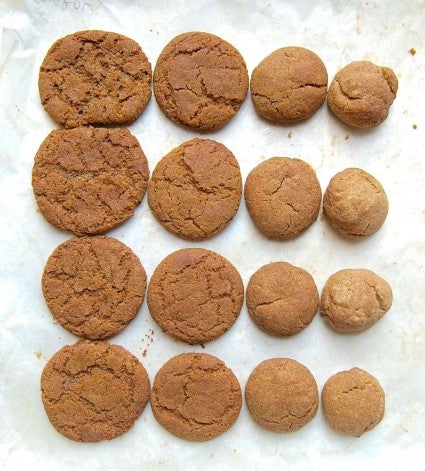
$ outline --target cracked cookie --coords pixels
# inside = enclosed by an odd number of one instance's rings
[[[227,331],[234,323],[239,315],[243,303],[244,291],[242,280],[237,270],[227,259],[212,251],[200,248],[188,248],[179,250],[167,256],[156,268],[151,278],[148,289],[147,300],[149,310],[153,318],[166,333],[177,339],[190,344],[202,344],[218,337]]]
[[[241,55],[232,45],[215,35],[203,32],[188,32],[179,35],[170,41],[165,47],[158,58],[154,72],[153,84],[155,97],[160,108],[167,117],[176,123],[200,131],[212,131],[220,129],[236,114],[246,97],[248,89],[248,75],[245,63]]]
[[[257,112],[263,117],[273,122],[284,124],[293,124],[311,117],[322,105],[326,97],[328,78],[325,66],[320,58],[310,50],[300,47],[285,47],[275,51],[262,60],[258,66],[253,70],[250,84],[252,101]]]
[[[94,340],[103,340],[119,333],[136,316],[143,302],[146,286],[146,276],[145,271],[138,258],[127,246],[116,239],[102,236],[73,238],[58,246],[50,256],[45,266],[42,278],[42,290],[48,306],[55,319],[67,330],[77,336]]]
[[[358,437],[364,433],[371,430],[381,421],[384,416],[385,408],[385,394],[377,379],[365,371],[359,368],[352,368],[351,370],[339,372],[328,379],[323,388],[322,393],[322,406],[324,415],[330,426],[336,431],[341,433]]]
[[[202,442],[213,439],[227,431],[237,419],[241,408],[242,398],[241,388],[236,377],[230,369],[218,358],[208,354],[190,353],[184,353],[174,357],[162,366],[155,377],[151,394],[151,405],[154,416],[161,426],[176,436],[186,440]]]
[[[396,76],[390,68],[378,66],[368,61],[357,61],[347,65],[336,74],[329,88],[327,100],[330,108],[337,117],[346,124],[358,128],[372,128],[378,126],[387,118],[390,107],[395,99],[398,88],[398,81]]]
[[[151,92],[151,67],[147,58],[138,44],[130,38],[115,33],[95,30],[77,32],[60,39],[53,44],[47,53],[40,68],[38,85],[42,105],[54,121],[68,128],[90,124],[104,125],[109,124],[117,125],[133,122],[142,112],[150,100]]]
[[[242,181],[238,162],[232,153],[221,143],[207,139],[194,139],[184,143],[162,158],[154,170],[149,184],[148,199],[149,205],[154,215],[165,228],[176,235],[193,240],[200,240],[211,236],[223,230],[230,222],[236,213],[240,202],[242,190]]]
[[[143,411],[150,397],[150,382],[145,369],[138,359],[122,347],[104,342],[79,341],[75,344],[65,346],[48,361],[41,374],[41,392],[43,404],[49,420],[58,432],[70,439],[82,442],[95,442],[112,439],[128,431]]]
[[[131,217],[137,205],[142,201],[148,182],[149,172],[147,160],[136,138],[126,128],[107,128],[80,127],[68,130],[55,130],[50,133],[41,145],[36,155],[32,172],[32,186],[39,209],[48,222],[64,230],[70,231],[77,235],[97,234],[105,232],[119,225]]]

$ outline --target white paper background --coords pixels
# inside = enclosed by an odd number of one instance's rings
[[[1,272],[0,295],[0,464],[6,469],[80,470],[305,469],[419,469],[425,456],[424,313],[423,309],[425,224],[424,219],[424,87],[425,3],[421,1],[298,0],[294,1],[157,0],[153,1],[86,0],[3,0],[0,7],[1,35],[0,84],[0,179],[1,191],[0,262]],[[333,174],[349,166],[361,167],[381,180],[390,200],[390,211],[383,229],[370,238],[352,243],[339,237],[320,219],[302,236],[288,242],[269,241],[255,230],[243,202],[234,221],[224,232],[208,241],[192,243],[176,238],[160,227],[151,214],[145,199],[129,222],[108,233],[126,243],[140,256],[149,277],[158,263],[169,253],[182,247],[201,246],[220,252],[239,269],[246,285],[251,274],[265,263],[282,259],[311,271],[320,291],[327,278],[340,268],[367,267],[382,275],[393,287],[394,303],[390,312],[371,330],[354,336],[339,335],[326,328],[319,315],[301,334],[287,339],[273,338],[259,331],[249,319],[245,306],[232,330],[203,348],[191,347],[165,336],[151,319],[145,303],[136,320],[111,341],[131,350],[146,366],[152,382],[159,367],[173,355],[187,351],[206,352],[219,356],[234,370],[243,388],[252,369],[262,360],[272,357],[293,357],[310,368],[321,389],[329,375],[358,365],[378,377],[387,394],[386,418],[375,430],[357,439],[336,435],[327,425],[320,409],[315,419],[299,432],[281,436],[255,426],[244,404],[239,419],[230,431],[209,443],[190,443],[176,438],[156,424],[149,406],[130,432],[110,442],[82,444],[65,439],[52,428],[44,412],[39,393],[39,377],[46,362],[58,349],[77,340],[53,321],[41,295],[40,278],[46,259],[59,243],[72,236],[47,224],[37,210],[30,183],[34,155],[45,136],[56,127],[40,105],[37,86],[38,68],[48,48],[58,38],[78,30],[96,28],[127,34],[142,46],[153,66],[162,48],[173,36],[192,29],[213,32],[235,45],[246,59],[249,74],[264,56],[281,46],[298,45],[313,49],[326,64],[330,79],[346,63],[365,58],[394,69],[400,81],[399,91],[386,122],[374,131],[359,131],[344,126],[323,106],[312,119],[292,127],[275,126],[258,118],[248,98],[237,115],[222,131],[207,135],[227,145],[239,160],[243,177],[262,160],[275,155],[303,158],[316,169],[323,191]],[[182,142],[196,136],[165,119],[153,98],[145,112],[130,128],[140,142],[148,158],[151,171],[162,156]]]

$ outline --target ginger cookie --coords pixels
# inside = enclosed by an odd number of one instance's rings
[[[191,344],[202,344],[218,337],[227,331],[234,323],[239,315],[243,303],[244,291],[242,280],[237,270],[227,259],[212,251],[200,248],[188,248],[179,250],[167,256],[156,268],[151,278],[148,289],[147,300],[149,309],[152,316],[164,332],[181,341]]]
[[[377,379],[365,371],[359,368],[352,368],[351,370],[339,372],[328,379],[323,388],[322,393],[322,406],[324,415],[330,426],[336,431],[341,433],[358,437],[364,433],[371,430],[381,421],[384,416],[385,408],[385,394]]]
[[[305,161],[283,157],[273,157],[261,163],[249,173],[245,184],[244,195],[249,213],[254,223],[263,234],[271,238],[284,240],[295,237],[311,226],[318,216],[322,195],[320,185],[313,169]]]
[[[188,32],[179,35],[171,40],[165,47],[158,58],[154,72],[153,84],[155,97],[160,108],[167,117],[176,123],[200,131],[212,131],[220,129],[236,114],[246,97],[248,89],[248,75],[245,63],[242,57],[235,47],[215,35],[203,32]]]
[[[149,184],[148,199],[149,205],[154,215],[165,228],[176,235],[193,240],[200,240],[211,236],[223,230],[230,222],[236,213],[240,202],[242,191],[242,181],[238,162],[232,153],[221,143],[207,139],[193,139],[181,145],[162,158],[154,170]]]
[[[70,231],[77,235],[99,234],[114,228],[131,217],[137,205],[142,201],[147,185],[149,173],[147,160],[136,138],[126,128],[107,128],[80,127],[69,130],[55,130],[50,133],[40,146],[35,158],[32,174],[32,184],[36,200],[40,210],[47,221],[64,230]]]
[[[50,256],[45,266],[42,278],[42,290],[48,306],[55,319],[66,329],[75,335],[94,340],[102,340],[117,334],[136,316],[143,302],[146,286],[146,276],[145,271],[138,258],[127,246],[116,239],[102,236],[73,238],[58,246]]]
[[[171,433],[178,437],[187,440],[200,442],[210,440],[224,433],[231,427],[238,417],[242,402],[242,394],[238,380],[231,370],[218,358],[209,354],[189,353],[183,353],[172,358],[162,366],[155,377],[151,394],[151,405],[153,413],[158,423]]]
[[[336,74],[329,88],[327,101],[330,108],[337,117],[346,124],[358,128],[372,128],[381,124],[387,117],[391,106],[396,96],[398,88],[398,81],[396,76],[390,68],[378,66],[368,61],[357,61],[347,65]]]
[[[252,319],[261,329],[270,334],[278,336],[290,336],[298,333],[311,323],[319,307],[319,294],[312,276],[305,270],[285,262],[274,262],[263,266],[252,275],[247,286],[246,297],[247,308]]]
[[[320,58],[310,50],[300,47],[285,47],[274,51],[260,62],[258,66],[253,70],[250,84],[252,101],[257,112],[263,117],[273,122],[285,124],[293,124],[311,117],[322,105],[326,97],[328,78],[325,66]]]
[[[53,44],[45,56],[40,69],[38,86],[42,105],[55,122],[69,128],[90,124],[102,125],[111,124],[115,125],[131,123],[141,114],[150,100],[151,92],[151,66],[146,56],[138,44],[130,38],[111,32],[91,30],[77,32],[60,39]]]
[[[70,439],[82,442],[98,442],[102,440],[110,440],[127,432],[142,413],[150,397],[150,382],[145,369],[138,359],[122,347],[104,342],[79,341],[75,344],[65,346],[50,359],[44,368],[41,377],[41,392],[43,404],[49,420],[58,432]]]

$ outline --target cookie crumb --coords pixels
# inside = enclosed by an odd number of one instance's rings
[[[42,352],[38,351],[34,353],[36,354],[34,355],[38,358],[36,359],[40,359],[41,357],[41,353]]]
[[[413,124],[412,127],[412,128],[416,130],[417,128],[417,124]]]
[[[290,140],[292,137],[292,131],[289,131],[287,135]]]
[[[346,140],[350,139],[349,138],[349,134],[346,134],[344,138]]]
[[[409,52],[413,57],[416,53],[416,49],[412,47],[412,48],[409,49]]]
[[[145,357],[146,357],[147,353],[147,349],[144,349],[143,353],[142,351],[142,356]]]

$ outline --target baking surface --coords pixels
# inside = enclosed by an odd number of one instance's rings
[[[109,0],[3,0],[1,5],[0,112],[2,135],[0,142],[0,271],[0,336],[0,464],[6,469],[80,470],[305,469],[401,469],[417,469],[425,456],[424,438],[425,430],[425,323],[423,311],[425,224],[423,194],[425,183],[423,107],[425,103],[425,2],[412,0],[408,2],[323,0],[266,1],[184,0],[129,1]],[[218,356],[234,371],[243,389],[251,370],[262,360],[274,357],[291,357],[309,367],[321,389],[328,377],[338,371],[357,366],[376,376],[387,393],[386,416],[377,428],[357,439],[336,434],[326,425],[321,412],[301,431],[283,436],[259,428],[250,417],[245,404],[235,425],[225,434],[207,443],[189,443],[172,436],[155,421],[149,405],[130,432],[109,442],[82,444],[62,438],[51,426],[42,407],[39,382],[42,369],[49,358],[64,345],[74,343],[77,339],[53,321],[41,293],[40,280],[45,261],[58,244],[72,236],[49,225],[38,212],[31,186],[31,171],[35,152],[50,130],[57,128],[40,104],[37,85],[39,66],[52,42],[65,35],[82,29],[102,29],[125,34],[140,44],[153,66],[165,43],[183,31],[200,30],[217,34],[237,47],[246,61],[249,73],[267,54],[280,47],[292,45],[309,47],[323,59],[331,79],[339,69],[351,61],[365,59],[393,68],[399,79],[399,92],[386,121],[376,129],[362,132],[345,126],[332,115],[325,104],[311,119],[295,126],[274,125],[257,117],[249,97],[231,122],[220,131],[204,135],[224,143],[238,158],[243,178],[261,161],[272,156],[299,157],[314,166],[324,192],[331,176],[347,167],[361,167],[379,179],[387,193],[391,211],[382,229],[370,238],[352,242],[339,237],[321,218],[302,236],[286,242],[268,240],[254,228],[243,201],[234,220],[222,233],[206,241],[193,243],[179,239],[163,229],[153,217],[145,199],[128,222],[108,233],[127,244],[140,257],[149,279],[158,263],[172,251],[186,247],[206,247],[226,256],[239,270],[246,288],[250,275],[267,262],[284,260],[310,271],[320,291],[328,277],[341,268],[370,268],[390,282],[394,295],[393,307],[376,326],[358,335],[340,335],[328,329],[318,314],[308,328],[290,339],[274,338],[260,331],[249,318],[245,305],[235,325],[224,336],[201,347],[179,343],[162,333],[150,316],[145,302],[137,318],[111,341],[133,352],[145,365],[151,381],[164,362],[180,352],[205,352]],[[148,159],[151,173],[159,159],[173,148],[199,134],[178,127],[164,117],[153,97],[143,115],[129,128],[141,144]]]

